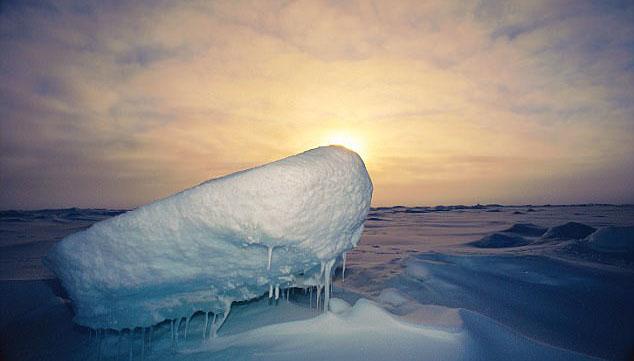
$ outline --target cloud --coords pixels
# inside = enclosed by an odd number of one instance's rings
[[[559,1],[387,2],[360,2],[301,1],[240,1],[192,2],[5,2],[0,9],[0,207],[5,208],[80,206],[131,207],[156,199],[215,176],[270,161],[321,144],[330,132],[351,132],[363,138],[367,148],[366,161],[375,182],[375,203],[528,202],[537,200],[633,202],[634,194],[623,185],[632,183],[634,171],[628,171],[634,149],[634,47],[634,8],[626,2]],[[545,184],[561,192],[540,196]],[[565,185],[580,178],[588,180],[574,189]]]

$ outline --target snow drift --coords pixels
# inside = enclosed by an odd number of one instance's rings
[[[513,225],[509,228],[503,232],[516,234],[524,236],[533,237],[538,237],[543,235],[548,229],[536,225],[531,223],[518,223]]]
[[[541,236],[548,230],[546,229],[530,223],[517,223],[507,229],[500,232],[491,233],[476,241],[467,244],[479,248],[507,248],[527,246],[533,243],[533,238]]]
[[[589,235],[586,239],[589,246],[593,249],[604,252],[627,252],[631,253],[634,252],[634,226],[609,226],[600,229]]]
[[[531,244],[531,241],[521,236],[515,234],[502,232],[500,233],[493,233],[488,235],[477,241],[469,243],[471,245],[480,248],[505,248],[525,246]]]
[[[96,329],[119,329],[151,326],[162,321],[187,318],[199,311],[227,315],[232,302],[248,300],[266,293],[277,298],[280,288],[316,286],[319,292],[323,288],[327,301],[331,269],[336,260],[357,244],[371,202],[372,184],[362,159],[357,154],[342,147],[329,146],[318,148],[265,165],[208,181],[159,201],[95,224],[87,230],[70,235],[57,244],[47,257],[46,263],[60,279],[73,301],[76,323]]]
[[[585,224],[574,222],[569,222],[564,224],[550,228],[543,234],[541,238],[543,241],[560,240],[582,239],[596,231],[596,228],[589,226]]]

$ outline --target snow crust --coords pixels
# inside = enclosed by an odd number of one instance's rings
[[[164,320],[187,319],[197,311],[212,312],[226,317],[233,302],[252,299],[267,293],[277,299],[281,288],[316,286],[319,291],[325,286],[326,304],[330,289],[328,282],[334,261],[357,244],[371,202],[372,184],[362,159],[353,152],[337,145],[318,148],[265,165],[208,181],[169,197],[93,225],[89,229],[70,235],[57,244],[46,258],[46,263],[60,279],[73,302],[76,323],[96,329],[120,329],[151,326]]]
[[[338,309],[338,313],[332,312],[324,313],[312,319],[277,324],[256,329],[240,334],[226,336],[209,343],[184,351],[187,356],[206,355],[211,352],[219,359],[244,360],[260,359],[265,360],[284,360],[293,361],[299,358],[303,360],[409,360],[429,359],[434,360],[465,360],[465,346],[468,336],[464,333],[455,333],[428,327],[406,323],[383,309],[373,302],[363,298],[356,301],[354,305]],[[334,304],[346,304],[341,300],[335,300]]]
[[[247,360],[259,359],[266,360],[355,360],[363,361],[404,360],[453,360],[457,361],[482,360],[598,360],[582,354],[571,352],[536,342],[511,331],[492,320],[479,314],[463,310],[454,310],[456,316],[465,323],[458,328],[449,330],[424,324],[410,322],[388,312],[372,301],[360,298],[352,306],[338,312],[324,313],[312,319],[276,324],[221,338],[209,343],[183,351],[183,355],[189,356],[193,359],[208,359],[210,351],[216,359]]]

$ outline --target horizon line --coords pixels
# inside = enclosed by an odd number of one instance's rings
[[[574,203],[548,204],[505,204],[491,203],[483,204],[477,203],[472,205],[464,204],[453,204],[449,205],[440,204],[431,206],[427,205],[419,205],[411,206],[403,205],[379,206],[371,205],[370,210],[401,208],[419,208],[432,209],[441,207],[458,209],[456,207],[461,207],[465,209],[473,209],[484,208],[503,207],[507,208],[520,207],[539,207],[543,208],[554,207],[579,207],[602,206],[610,206],[621,207],[634,206],[634,203],[623,203],[619,204],[611,203]],[[79,207],[43,208],[34,208],[30,209],[20,208],[0,208],[0,212],[12,211],[25,212],[50,211],[63,210],[71,210],[75,209],[82,210],[99,210],[122,211],[129,211],[137,209],[145,205],[132,208],[105,208],[101,207],[91,208]]]

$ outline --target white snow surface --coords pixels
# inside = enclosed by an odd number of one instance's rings
[[[372,184],[362,159],[354,152],[340,146],[329,146],[315,149],[258,167],[207,181],[199,185],[137,209],[94,224],[86,230],[70,235],[57,244],[47,256],[46,263],[60,279],[73,302],[76,323],[96,329],[120,329],[151,326],[167,319],[180,319],[201,311],[227,314],[232,302],[253,299],[277,288],[302,287],[326,284],[330,276],[328,265],[356,245],[361,235],[372,196]]]
[[[152,360],[156,361],[237,360],[388,360],[622,360],[631,359],[634,319],[632,279],[634,274],[634,254],[630,249],[634,212],[634,206],[585,205],[565,206],[455,206],[433,207],[386,207],[370,209],[358,246],[347,253],[346,276],[343,283],[343,260],[335,261],[329,314],[316,310],[316,289],[280,289],[278,301],[262,298],[234,304],[216,339],[211,337],[224,315],[199,312],[187,319],[165,321],[151,327],[128,330],[93,330],[73,324],[72,302],[55,276],[42,266],[42,257],[63,237],[123,211],[98,209],[70,209],[0,212],[0,358],[4,360]],[[474,244],[492,234],[521,235],[529,244]],[[585,239],[575,231],[587,227],[565,225],[571,221],[597,229]],[[557,237],[545,240],[540,238],[547,229],[559,229]],[[272,260],[275,269],[277,249]]]

